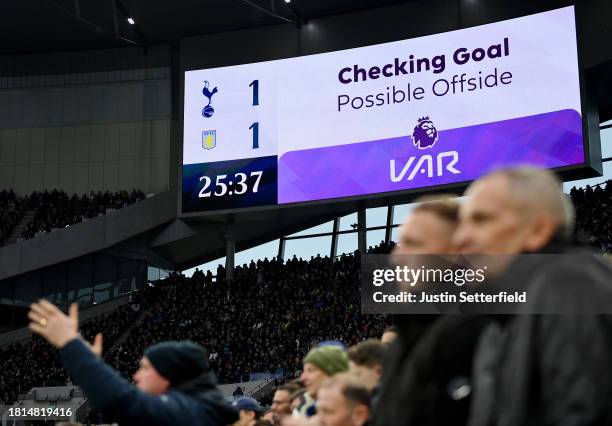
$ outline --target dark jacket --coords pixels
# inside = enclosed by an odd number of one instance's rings
[[[383,376],[374,411],[373,425],[378,426],[461,426],[467,423],[470,405],[472,362],[475,347],[481,333],[490,320],[484,316],[467,316],[453,315],[436,317],[432,316],[406,315],[397,323],[399,335],[391,348],[383,370]],[[408,327],[406,323],[413,323],[413,327]],[[434,324],[426,325],[435,319]]]
[[[516,309],[534,312],[553,312],[557,314],[520,314],[500,317],[496,325],[490,325],[483,333],[475,355],[474,374],[475,386],[470,426],[537,426],[552,425],[583,426],[612,424],[612,374],[609,369],[612,358],[612,317],[600,314],[612,310],[612,269],[608,262],[581,249],[565,247],[548,247],[544,253],[562,253],[544,258],[521,257],[510,266],[505,275],[504,289],[510,286],[528,291],[528,305]]]
[[[129,425],[226,425],[238,420],[238,415],[224,400],[217,386],[213,373],[208,372],[193,380],[178,387],[174,387],[164,395],[156,396],[146,394],[119,376],[119,374],[90,351],[80,339],[73,339],[60,350],[62,362],[74,381],[85,393],[92,407],[122,424]]]

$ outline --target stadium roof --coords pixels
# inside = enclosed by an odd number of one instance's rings
[[[415,0],[292,0],[289,4],[282,0],[181,0],[177,1],[143,0],[15,0],[3,2],[0,16],[0,53],[23,53],[108,48],[148,44],[163,44],[177,42],[181,37],[253,27],[291,21],[295,23],[309,19],[371,7],[377,7]],[[134,26],[128,22],[128,18],[134,19]]]

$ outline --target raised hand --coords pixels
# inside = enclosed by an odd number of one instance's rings
[[[78,308],[76,304],[71,304],[68,316],[61,312],[55,305],[43,299],[38,302],[31,304],[28,316],[31,322],[28,327],[35,333],[39,334],[55,347],[61,348],[67,343],[75,338],[79,338],[78,329]]]

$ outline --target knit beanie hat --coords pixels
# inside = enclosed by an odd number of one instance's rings
[[[340,372],[348,371],[348,358],[346,353],[336,346],[323,346],[321,347],[316,347],[310,350],[303,360],[304,364],[309,363],[313,364],[325,373],[330,376]]]
[[[190,341],[166,341],[151,346],[145,350],[144,355],[150,362],[158,373],[169,381],[173,385],[177,385],[196,378],[209,370],[208,358],[205,350],[199,345]]]

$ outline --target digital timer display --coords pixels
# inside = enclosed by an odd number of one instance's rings
[[[585,163],[574,7],[570,6],[538,14],[430,36],[321,54],[219,68],[189,71],[185,74],[182,180],[182,210],[186,213],[305,202],[378,194],[470,181],[495,168],[519,163],[554,169]]]

